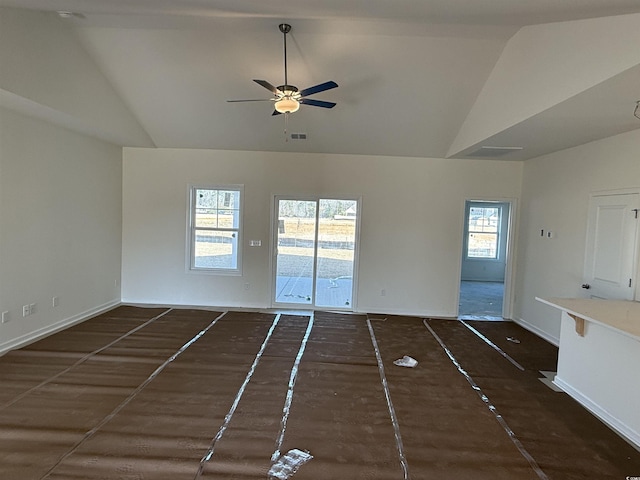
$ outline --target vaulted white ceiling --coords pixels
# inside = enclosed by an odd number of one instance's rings
[[[181,0],[0,0],[0,5],[40,11],[55,27],[69,32],[95,64],[129,113],[131,126],[122,121],[94,122],[91,133],[127,146],[311,152],[427,157],[468,156],[483,146],[524,148],[505,155],[504,159],[524,159],[640,127],[640,120],[633,117],[633,108],[640,97],[640,29],[634,26],[640,19],[640,3],[636,0],[411,0],[329,1]],[[288,82],[302,88],[332,80],[340,86],[312,97],[338,103],[333,110],[304,106],[296,114],[273,116],[271,102],[227,103],[227,99],[258,99],[272,96],[251,79],[264,79],[277,86],[284,83],[282,37],[277,24],[284,22],[293,25],[288,41]],[[17,80],[0,85],[0,101],[12,108],[48,101],[24,91]],[[284,140],[290,133],[307,133],[307,140]],[[64,20],[54,12],[62,10],[78,13]],[[43,35],[42,29],[33,29],[32,36]],[[46,108],[66,110],[49,103]],[[40,78],[44,90],[48,79]]]

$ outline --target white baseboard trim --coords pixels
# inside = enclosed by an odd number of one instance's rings
[[[116,307],[121,304],[120,300],[114,300],[90,309],[68,318],[63,319],[52,324],[38,329],[16,338],[12,339],[7,342],[0,344],[0,356],[12,350],[25,346],[64,329],[87,320],[91,318]]]
[[[422,318],[447,319],[456,319],[457,317],[449,312],[423,312],[410,310],[378,308],[373,307],[368,309],[362,309],[360,308],[352,310],[354,314],[381,314],[393,316],[402,316]]]
[[[640,451],[640,433],[632,429],[601,407],[596,403],[556,375],[553,382],[566,393],[588,410],[638,450]]]
[[[559,348],[559,338],[556,338],[550,335],[536,326],[532,324],[527,322],[521,318],[515,318],[513,321],[519,325],[540,337],[544,339],[553,345]]]

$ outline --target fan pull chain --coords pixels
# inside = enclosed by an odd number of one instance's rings
[[[288,143],[288,121],[289,113],[287,112],[284,113],[285,121],[285,129],[284,127],[285,142]]]

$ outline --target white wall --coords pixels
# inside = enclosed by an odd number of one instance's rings
[[[72,28],[72,21],[62,19],[53,11],[47,12],[24,9],[0,7],[0,101],[0,105],[38,116],[113,143],[142,146],[154,146],[152,141],[90,56],[81,46]]]
[[[120,302],[120,290],[116,283],[120,278],[121,246],[121,181],[122,171],[121,148],[70,131],[54,125],[0,108],[0,311],[8,312],[9,322],[0,325],[0,352]],[[22,305],[36,303],[36,313],[23,319]],[[54,296],[59,296],[59,306],[54,308],[51,301]]]
[[[275,194],[353,195],[362,197],[360,247],[357,301],[356,310],[361,311],[451,316],[456,313],[456,293],[458,287],[465,197],[519,197],[522,164],[509,162],[253,152],[167,149],[123,149],[123,267],[122,300],[126,302],[263,308],[270,306],[271,200]],[[243,184],[245,188],[244,223],[244,269],[242,277],[220,276],[187,273],[185,265],[188,184]],[[262,247],[248,248],[249,239],[262,240]],[[380,296],[381,289],[386,289],[386,296]],[[251,284],[248,291],[243,288],[245,283]]]
[[[640,31],[637,27],[640,14],[625,15],[527,26],[521,29],[510,39],[451,146],[448,155],[453,155],[463,150],[558,104],[640,63],[640,49],[636,48],[640,40]]]
[[[523,185],[514,318],[546,338],[557,343],[560,332],[560,312],[536,301],[534,297],[581,297],[585,248],[589,194],[598,191],[640,187],[640,163],[637,158],[640,147],[640,131],[634,131],[534,159],[524,162]],[[554,231],[555,237],[551,239],[540,237],[541,229]]]

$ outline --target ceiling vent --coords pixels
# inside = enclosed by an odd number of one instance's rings
[[[513,152],[523,150],[523,147],[501,147],[487,146],[483,146],[478,149],[466,155],[467,157],[486,158],[501,157],[508,154]]]
[[[292,133],[291,136],[292,139],[297,140],[306,140],[307,138],[307,134],[305,133]]]

